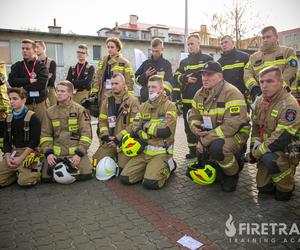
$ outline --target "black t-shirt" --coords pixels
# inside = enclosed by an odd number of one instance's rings
[[[3,152],[6,153],[12,152],[12,146],[14,146],[18,148],[28,147],[34,150],[39,145],[41,130],[41,123],[39,119],[37,118],[36,114],[33,114],[29,122],[29,141],[27,142],[24,141],[24,121],[25,115],[24,117],[19,119],[15,119],[13,118],[11,125],[12,142],[9,141],[8,126],[6,122],[5,124],[4,137],[4,147]]]

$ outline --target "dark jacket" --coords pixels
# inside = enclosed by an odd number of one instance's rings
[[[24,61],[19,61],[12,65],[10,74],[9,75],[8,81],[11,87],[22,87],[28,92],[28,96],[26,104],[39,103],[43,101],[47,98],[47,90],[46,86],[48,79],[48,71],[45,65],[36,59],[36,64],[34,65],[34,61],[25,62],[30,73],[32,71],[33,65],[34,67],[33,71],[36,75],[37,82],[33,83],[30,83],[30,77],[28,74],[24,65]],[[38,94],[36,93],[38,90]]]
[[[244,67],[247,63],[249,59],[249,54],[243,52],[234,48],[234,49],[227,54],[222,54],[221,57],[218,61],[221,64],[223,72],[224,79],[228,82],[232,84],[236,87],[244,94],[245,94],[246,89],[243,78],[244,72]]]

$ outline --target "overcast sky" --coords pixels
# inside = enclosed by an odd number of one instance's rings
[[[100,0],[96,1],[86,0],[50,0],[46,1],[30,0],[6,0],[1,1],[0,28],[18,29],[25,27],[36,28],[42,31],[48,31],[48,25],[53,25],[53,18],[56,18],[58,26],[62,26],[62,33],[68,33],[71,31],[77,34],[96,35],[97,30],[104,27],[114,27],[116,21],[120,24],[128,22],[130,14],[136,14],[139,18],[138,22],[156,24],[163,24],[178,27],[184,27],[184,0]],[[248,12],[251,14],[259,14],[261,25],[274,25],[279,31],[296,28],[300,27],[300,0],[253,0]],[[231,0],[189,0],[189,28],[198,30],[201,24],[211,25],[211,20],[213,13],[226,10],[226,6],[230,6]]]

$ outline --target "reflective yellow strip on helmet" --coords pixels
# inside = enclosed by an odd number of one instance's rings
[[[80,139],[80,141],[90,144],[92,143],[92,139],[86,136],[81,136]]]
[[[52,125],[53,127],[57,127],[60,126],[60,121],[52,121]]]
[[[260,144],[258,148],[261,154],[263,155],[269,151],[267,147],[263,142],[262,144]]]
[[[239,99],[237,100],[233,100],[225,103],[225,109],[227,109],[231,107],[242,106],[246,106],[246,104],[245,100]]]
[[[61,152],[61,147],[57,145],[54,145],[53,147],[54,155],[59,156],[60,156]]]
[[[205,63],[200,63],[202,64],[188,65],[184,67],[184,71],[198,69],[203,67]]]
[[[272,180],[276,183],[280,181],[287,176],[292,174],[292,170],[290,168],[288,169],[280,174],[281,175],[272,177]]]
[[[295,135],[297,131],[296,129],[295,129],[291,126],[284,125],[280,124],[278,124],[275,130],[276,131],[285,130],[292,135]]]
[[[53,142],[53,137],[43,136],[40,138],[40,144],[42,144],[46,142]]]
[[[106,117],[108,116],[102,113],[99,114],[99,119],[105,120],[109,119]]]
[[[215,127],[215,133],[216,133],[218,137],[223,138],[225,137],[223,132],[221,128],[220,127],[219,125],[216,129]]]
[[[278,115],[278,110],[272,109],[271,114],[272,117],[276,118]]]
[[[219,163],[220,167],[225,168],[230,168],[230,167],[234,165],[232,164],[234,164],[236,160],[234,156],[233,156],[231,160],[226,164],[220,163],[218,160],[218,165]]]
[[[222,68],[223,72],[225,70],[228,70],[236,68],[244,68],[245,64],[246,63],[243,62],[239,63],[227,65],[224,65]]]
[[[258,83],[256,82],[255,78],[252,78],[248,79],[245,83],[245,84],[248,89],[254,85]]]
[[[77,147],[69,147],[68,149],[69,155],[74,155],[75,153],[75,149],[76,151]]]
[[[100,132],[101,133],[105,131],[108,131],[108,127],[104,126],[105,127],[100,127],[99,133]]]
[[[186,104],[192,104],[193,99],[184,99],[186,98],[182,99],[182,102]]]

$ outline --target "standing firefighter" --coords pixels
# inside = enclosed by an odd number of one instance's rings
[[[41,147],[46,159],[45,166],[43,167],[42,178],[43,181],[52,181],[52,177],[61,177],[59,176],[54,176],[57,164],[61,159],[66,158],[68,159],[73,168],[77,169],[75,178],[80,180],[87,179],[92,177],[92,166],[87,156],[87,151],[92,141],[92,133],[89,114],[83,107],[72,100],[74,88],[71,82],[67,81],[62,81],[57,86],[57,97],[58,103],[48,109],[42,124],[42,132],[40,141]],[[60,178],[53,178],[57,181]],[[65,183],[63,178],[61,183]]]
[[[104,99],[105,93],[111,91],[112,87],[111,82],[111,78],[115,73],[119,73],[123,75],[128,89],[129,93],[133,93],[134,76],[133,71],[128,60],[124,58],[121,54],[122,46],[121,40],[115,37],[111,37],[106,40],[106,44],[108,51],[109,55],[105,57],[99,61],[95,78],[94,84],[92,90],[92,94],[98,94],[98,101],[100,108]]]
[[[122,139],[122,150],[128,154],[134,155],[126,165],[121,174],[120,179],[123,184],[133,184],[141,181],[146,188],[153,189],[159,189],[163,187],[170,175],[170,173],[175,167],[173,159],[174,139],[176,124],[176,106],[163,94],[164,92],[163,82],[160,76],[156,75],[149,78],[148,86],[149,92],[149,100],[140,106],[140,110],[135,117],[133,127],[131,134],[133,138],[129,136]],[[143,151],[141,145],[141,143],[141,139],[146,145]],[[139,144],[139,148],[135,147]]]
[[[205,149],[208,152],[210,159],[219,165],[224,175],[221,181],[221,187],[224,192],[230,192],[235,191],[238,181],[239,171],[242,167],[246,144],[250,131],[250,126],[248,122],[246,103],[244,97],[238,89],[224,80],[223,78],[221,64],[212,61],[205,64],[202,70],[203,87],[196,93],[192,103],[193,107],[189,115],[189,124],[194,134],[199,140],[197,147],[200,154],[204,153]]]
[[[143,63],[136,72],[135,75],[136,79],[136,83],[142,86],[141,91],[141,102],[146,102],[148,99],[148,86],[147,88],[148,79],[153,75],[160,75],[164,82],[164,87],[167,95],[171,95],[173,91],[173,84],[172,65],[168,60],[163,57],[164,45],[163,41],[159,38],[156,38],[151,41],[151,58],[143,62]],[[177,88],[175,88],[175,92],[178,92],[180,90]]]
[[[195,94],[202,86],[202,79],[199,70],[201,70],[206,62],[213,60],[214,59],[210,56],[202,53],[200,49],[200,39],[199,35],[193,34],[188,37],[187,43],[188,45],[189,56],[185,59],[180,62],[180,65],[174,76],[175,81],[181,88],[183,108],[183,113],[185,132],[186,133],[189,150],[189,152],[185,157],[189,159],[196,157],[196,148],[197,140],[191,131],[188,124],[187,117],[187,112],[191,109],[192,105],[192,101]]]
[[[284,80],[280,68],[276,66],[271,66],[262,70],[259,75],[259,79],[262,95],[258,100],[252,116],[253,127],[251,137],[251,152],[250,156],[252,161],[258,161],[257,166],[258,169],[256,179],[258,189],[260,193],[275,193],[275,199],[283,201],[289,200],[294,189],[294,174],[300,158],[299,145],[300,133],[300,109],[295,99],[284,87]]]
[[[278,45],[278,37],[277,30],[272,26],[268,26],[261,31],[262,35],[262,40],[263,44],[259,50],[255,53],[251,55],[249,61],[246,65],[244,71],[244,78],[245,84],[248,90],[249,102],[254,108],[256,99],[261,93],[260,84],[259,86],[258,78],[259,72],[265,67],[274,65],[279,67],[282,73],[285,86],[290,87],[296,79],[296,76],[298,64],[294,49],[287,47]]]
[[[80,104],[83,99],[88,97],[91,90],[92,82],[94,77],[95,71],[95,70],[94,66],[93,66],[87,62],[88,53],[88,49],[87,45],[83,44],[82,44],[78,46],[77,51],[77,56],[78,62],[75,66],[71,66],[69,69],[68,74],[66,80],[70,81],[73,84],[74,88],[74,94],[73,99],[75,102]]]
[[[35,41],[36,45],[36,51],[38,58],[38,60],[42,62],[46,67],[47,68],[49,73],[48,78],[47,88],[48,92],[48,98],[50,106],[54,106],[52,105],[56,104],[55,86],[56,72],[56,63],[53,59],[49,58],[46,54],[46,45],[44,41],[38,40],[39,41]]]
[[[47,101],[47,91],[48,71],[46,67],[43,63],[36,59],[36,54],[35,49],[36,45],[34,41],[27,39],[22,41],[22,49],[23,61],[19,61],[12,65],[11,70],[8,81],[11,87],[23,87],[28,93],[28,97],[26,102],[26,106],[31,110],[35,112],[38,118],[42,121],[43,117],[48,106]]]
[[[232,84],[237,88],[240,90],[243,95],[246,95],[246,91],[247,89],[244,83],[244,78],[243,80],[244,72],[244,68],[247,63],[249,59],[249,55],[246,53],[239,50],[235,48],[235,44],[233,40],[229,35],[224,35],[221,39],[220,45],[223,53],[222,52],[221,58],[217,61],[221,64],[223,73],[224,80]]]

